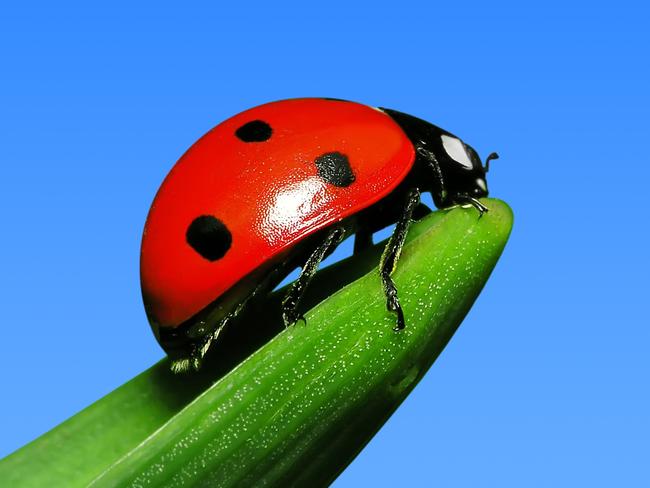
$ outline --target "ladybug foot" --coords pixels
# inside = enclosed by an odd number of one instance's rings
[[[283,319],[285,327],[286,328],[296,324],[297,322],[302,321],[306,326],[306,319],[304,315],[294,310],[287,310],[283,312]]]
[[[479,212],[479,219],[486,213],[489,211],[488,207],[483,204],[477,199],[470,197],[470,201],[471,205],[475,207]]]
[[[403,311],[401,306],[396,296],[389,298],[387,302],[387,309],[392,312],[396,313],[397,317],[397,321],[393,329],[395,331],[402,331],[405,327],[405,320]]]
[[[203,359],[201,355],[198,351],[194,350],[188,357],[172,360],[171,369],[176,374],[189,372],[190,371],[198,371],[201,367]]]
[[[458,200],[458,204],[462,206],[467,205],[471,205],[479,211],[479,219],[486,213],[489,211],[489,208],[482,203],[477,199],[473,197],[466,195],[462,195]]]
[[[231,317],[227,317],[211,332],[206,335],[197,343],[196,343],[187,357],[176,359],[172,361],[171,369],[175,373],[184,373],[192,370],[197,371],[201,368],[204,358],[213,342],[215,342]]]

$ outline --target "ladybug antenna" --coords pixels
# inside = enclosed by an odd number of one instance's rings
[[[491,152],[487,157],[485,161],[484,168],[485,172],[487,173],[489,170],[490,164],[489,164],[491,160],[494,160],[499,159],[499,155],[495,152]]]

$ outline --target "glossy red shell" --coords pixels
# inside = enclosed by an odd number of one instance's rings
[[[149,317],[160,326],[175,327],[199,312],[253,270],[277,257],[310,234],[367,208],[391,192],[409,173],[415,157],[413,147],[400,127],[386,114],[376,109],[356,103],[323,99],[295,99],[266,104],[241,113],[216,126],[193,145],[180,159],[165,179],[154,200],[145,225],[141,253],[141,280],[145,304]],[[232,233],[232,246],[220,260],[210,261],[198,254],[186,241],[186,232],[191,222],[200,215],[213,215],[223,222]],[[334,151],[346,154],[356,180],[347,187],[337,187],[323,180],[319,175],[314,160],[323,154]],[[243,142],[234,135],[238,128],[254,120],[261,120],[272,126],[272,136],[265,142]]]

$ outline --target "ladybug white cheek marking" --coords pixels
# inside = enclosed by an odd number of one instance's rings
[[[468,169],[473,169],[473,165],[465,149],[463,144],[459,139],[443,134],[441,138],[444,148],[447,153],[452,159]]]
[[[487,191],[486,181],[481,178],[478,178],[476,181],[476,186],[479,188],[483,191]]]

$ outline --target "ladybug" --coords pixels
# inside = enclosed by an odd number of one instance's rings
[[[272,102],[245,111],[217,125],[190,147],[170,171],[156,195],[146,220],[141,247],[141,286],[146,313],[158,341],[172,360],[172,369],[177,372],[199,368],[206,353],[226,325],[234,320],[254,297],[267,294],[295,268],[302,268],[299,277],[292,285],[282,303],[283,318],[287,327],[302,318],[299,308],[303,295],[320,262],[348,236],[355,234],[355,254],[372,244],[372,233],[393,223],[397,224],[380,260],[380,274],[388,310],[396,315],[396,331],[405,327],[405,319],[391,274],[395,268],[412,218],[428,210],[420,201],[421,192],[431,192],[437,208],[471,204],[482,214],[488,210],[478,199],[487,196],[486,174],[490,160],[499,157],[493,152],[483,165],[476,151],[453,134],[416,117],[390,109],[376,108],[353,102],[326,98],[304,98]]]

